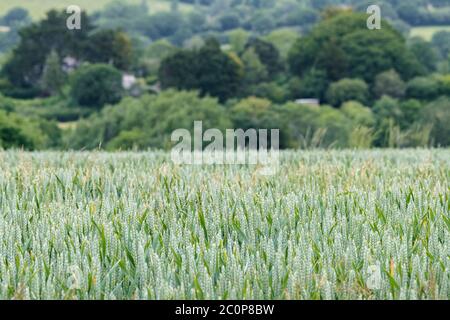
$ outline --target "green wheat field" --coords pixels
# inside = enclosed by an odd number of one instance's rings
[[[375,150],[371,151],[314,151],[282,152],[278,175],[264,178],[253,166],[178,166],[170,163],[170,154],[162,152],[132,153],[109,153],[97,152],[75,153],[5,151],[0,153],[0,299],[450,299],[450,150]],[[379,266],[381,278],[376,289],[368,285],[372,266]]]

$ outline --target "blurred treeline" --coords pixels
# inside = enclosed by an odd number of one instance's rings
[[[0,147],[34,149],[92,149],[101,147],[110,150],[124,149],[171,148],[170,136],[173,130],[180,128],[192,129],[194,120],[203,120],[203,128],[280,128],[282,148],[345,148],[450,146],[450,32],[437,32],[431,41],[406,36],[409,25],[429,23],[450,25],[446,1],[381,1],[383,17],[382,30],[367,30],[365,7],[361,0],[353,7],[341,5],[352,1],[238,1],[192,1],[192,10],[180,11],[177,0],[172,2],[170,11],[153,13],[146,0],[136,6],[117,1],[91,15],[83,13],[81,30],[67,30],[65,12],[50,11],[45,19],[33,23],[24,9],[13,9],[0,18],[0,26],[7,26],[10,31],[0,35],[1,64],[0,85]]]

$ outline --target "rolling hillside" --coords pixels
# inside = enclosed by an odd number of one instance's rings
[[[38,19],[44,16],[46,12],[52,8],[65,8],[70,5],[75,4],[79,5],[83,9],[91,12],[102,8],[112,0],[70,0],[12,0],[6,1],[0,1],[0,15],[4,15],[9,9],[16,7],[22,7],[28,10],[30,14],[34,19]],[[151,12],[169,10],[170,8],[170,2],[161,0],[148,0],[149,5]],[[141,0],[120,0],[129,3],[137,4],[141,2]],[[189,10],[191,6],[184,4],[180,4],[181,10]]]
[[[411,31],[410,35],[413,37],[417,36],[422,38],[427,41],[431,40],[434,34],[440,31],[449,31],[450,33],[450,26],[424,26],[422,27],[416,27],[411,29]]]

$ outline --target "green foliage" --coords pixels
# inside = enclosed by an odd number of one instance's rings
[[[336,80],[346,77],[364,79],[367,83],[372,83],[376,75],[390,69],[394,69],[403,77],[407,79],[422,72],[420,64],[406,46],[404,40],[399,33],[392,28],[388,23],[383,22],[383,28],[374,32],[368,32],[365,28],[367,16],[363,14],[347,13],[340,12],[332,17],[323,21],[313,28],[312,32],[308,35],[299,39],[294,45],[289,55],[289,64],[292,73],[301,77],[312,68],[319,68],[326,72],[329,80]]]
[[[51,95],[55,95],[61,93],[62,86],[66,83],[66,74],[63,72],[60,59],[56,51],[52,51],[47,58],[46,61],[43,72],[42,77],[40,81],[42,90],[47,93]]]
[[[291,148],[319,148],[344,147],[348,145],[348,140],[350,132],[350,121],[341,111],[328,106],[315,107],[306,105],[300,105],[293,103],[284,104],[282,111],[283,123],[284,125],[282,130],[288,138],[287,146]]]
[[[104,64],[94,64],[85,66],[77,70],[73,75],[71,81],[71,89],[70,93],[71,97],[75,103],[81,106],[92,107],[99,109],[103,107],[106,104],[113,104],[119,102],[121,99],[123,94],[122,83],[122,74],[112,66]]]
[[[395,70],[391,70],[381,73],[375,77],[375,82],[373,88],[373,92],[376,98],[380,98],[385,95],[390,96],[394,98],[402,98],[405,94],[406,89],[406,85],[404,82]]]
[[[397,100],[387,96],[384,96],[375,103],[373,110],[376,116],[377,122],[377,133],[376,146],[382,146],[394,148],[417,147],[425,147],[429,146],[431,139],[431,129],[433,125],[431,121],[423,121],[420,117],[422,106],[419,101],[413,100],[406,101],[401,103]]]
[[[295,42],[299,37],[299,33],[293,30],[287,29],[276,29],[263,38],[265,40],[271,43],[276,47],[279,52],[281,57],[284,59],[288,58],[289,51]]]
[[[354,101],[350,101],[343,104],[341,108],[342,112],[350,119],[351,119],[353,124],[357,126],[363,126],[371,128],[375,126],[375,118],[373,113],[371,109],[365,106],[358,102]]]
[[[332,83],[327,91],[326,98],[329,103],[334,106],[339,107],[342,103],[353,100],[365,104],[368,102],[368,98],[369,94],[368,90],[368,86],[363,80],[359,79],[343,79],[336,82]]]
[[[417,77],[408,82],[406,90],[406,95],[411,98],[422,100],[431,100],[436,98],[440,95],[439,88],[439,83],[437,79],[430,77]]]
[[[199,89],[202,95],[210,95],[218,98],[222,102],[236,95],[242,76],[242,67],[239,62],[231,56],[221,51],[220,46],[215,40],[209,39],[200,50],[183,50],[163,60],[159,71],[159,78],[163,88],[192,89]]]
[[[450,32],[446,31],[441,31],[436,33],[435,33],[432,40],[433,45],[438,49],[442,56],[443,57],[448,57],[450,53]]]
[[[146,133],[140,129],[135,128],[131,130],[126,131],[122,131],[107,144],[107,148],[110,150],[125,150],[142,149],[146,147]]]
[[[143,70],[147,73],[153,75],[157,75],[162,60],[167,57],[173,55],[178,49],[166,40],[158,40],[149,45],[140,56],[140,64]]]
[[[342,39],[343,43],[343,49],[348,57],[349,74],[353,77],[360,77],[364,79],[369,83],[372,83],[376,75],[383,71],[394,69],[405,79],[409,79],[415,76],[424,73],[422,67],[412,52],[410,52],[406,46],[403,38],[395,31],[386,26],[386,23],[380,32],[367,32],[367,30],[361,30],[348,34]]]
[[[233,51],[239,54],[243,52],[250,36],[250,34],[246,31],[242,29],[236,29],[229,32],[228,31],[229,42]]]
[[[57,144],[61,134],[55,124],[42,120],[26,117],[14,112],[7,112],[1,109],[0,110],[0,149],[18,148],[22,148],[26,150],[30,150],[54,147]]]
[[[350,101],[345,103],[340,107],[343,113],[351,122],[351,127],[347,146],[351,148],[366,149],[373,147],[376,136],[375,128],[376,122],[375,116],[370,108],[366,107],[358,102]]]
[[[94,63],[108,63],[114,65],[117,69],[124,70],[129,69],[132,62],[132,44],[130,39],[126,33],[120,31],[108,30],[100,30],[91,35],[84,54],[85,59]]]
[[[432,124],[431,138],[434,146],[449,146],[450,144],[450,99],[447,97],[442,97],[442,98],[430,103],[424,107],[421,113],[421,122],[425,124]]]
[[[443,95],[450,96],[450,74],[446,74],[448,75],[443,75],[438,77],[439,87],[440,93]]]
[[[288,85],[281,83],[281,84],[275,81],[270,82],[263,82],[256,85],[252,87],[251,91],[251,95],[258,97],[265,98],[276,103],[284,103],[290,100],[290,94]]]
[[[139,99],[127,98],[117,105],[104,108],[99,114],[94,114],[89,118],[80,122],[74,130],[68,133],[66,140],[68,147],[78,149],[86,148],[93,149],[101,146],[105,146],[110,149],[126,149],[137,147],[141,149],[150,148],[169,148],[173,145],[171,141],[171,135],[174,130],[184,128],[192,131],[194,121],[203,121],[203,126],[206,130],[210,128],[216,128],[223,130],[232,126],[223,106],[219,105],[216,99],[210,98],[200,98],[197,92],[180,92],[169,90],[157,96],[143,96]]]
[[[88,34],[92,29],[87,16],[83,13],[82,19],[84,27],[80,30],[69,30],[66,26],[67,13],[63,12],[50,11],[45,19],[21,30],[20,33],[21,40],[17,48],[14,49],[10,59],[3,67],[3,74],[7,77],[11,84],[19,88],[29,88],[36,87],[42,75],[47,57],[53,50],[61,57],[71,56],[76,57],[82,57],[84,47],[88,38]]]
[[[268,73],[267,69],[264,64],[262,64],[259,57],[256,53],[254,48],[249,47],[243,54],[241,58],[242,62],[244,65],[244,77],[243,82],[248,86],[260,83],[266,81],[268,78]]]
[[[281,71],[282,71],[283,67],[280,59],[280,55],[276,47],[272,44],[259,38],[250,39],[246,46],[247,51],[251,47],[258,56],[260,60],[265,66],[268,72],[271,76],[275,75]]]
[[[240,19],[238,14],[231,12],[230,13],[226,13],[219,17],[219,23],[222,31],[225,31],[235,29],[239,27],[240,25]]]
[[[420,39],[413,39],[411,46],[410,44],[410,49],[417,59],[426,70],[428,73],[431,72],[436,71],[437,67],[437,62],[439,61],[440,55],[439,51],[430,43],[423,40],[419,38]]]
[[[404,37],[392,27],[402,23],[397,16],[398,3],[382,4],[383,13],[392,23],[384,21],[382,30],[370,31],[366,29],[367,16],[335,5],[343,4],[345,0],[326,0],[303,3],[287,0],[242,1],[234,2],[204,0],[182,1],[196,6],[194,11],[186,11],[187,6],[179,2],[153,3],[147,3],[115,1],[90,17],[83,15],[83,30],[68,33],[65,26],[66,13],[53,11],[44,19],[21,31],[22,38],[13,52],[2,57],[5,62],[0,80],[0,89],[5,95],[31,99],[27,101],[11,100],[1,102],[0,109],[38,124],[48,137],[55,137],[55,141],[27,144],[35,148],[61,146],[55,124],[44,120],[57,120],[68,135],[69,145],[75,148],[103,146],[111,150],[155,147],[168,148],[167,136],[173,116],[162,111],[150,120],[160,124],[164,133],[146,129],[146,124],[124,116],[128,111],[120,100],[123,94],[119,69],[136,75],[142,91],[129,93],[138,96],[145,91],[164,95],[166,89],[195,90],[203,97],[211,96],[226,104],[229,114],[224,116],[222,124],[232,122],[233,126],[281,128],[281,147],[324,147],[335,146],[344,148],[395,147],[446,145],[447,141],[440,136],[446,132],[436,128],[443,125],[441,113],[446,103],[433,101],[450,93],[446,62],[446,33],[437,33],[432,43],[411,39],[406,46]],[[0,19],[0,24],[17,28],[30,22],[25,10],[13,10]],[[327,106],[310,107],[287,103],[302,98],[316,98],[341,109],[335,110]],[[70,82],[65,83],[68,57],[75,58],[75,71]],[[170,100],[179,104],[169,108],[177,117],[182,104],[178,98],[179,93],[171,93]],[[206,114],[219,117],[224,108],[216,102],[205,110],[222,110]],[[116,104],[107,110],[116,116],[96,112],[106,104]],[[320,22],[312,26],[319,14],[318,9],[327,7]],[[366,11],[366,4],[352,2],[355,10]],[[145,113],[154,108],[142,108],[138,118],[146,118]],[[430,110],[430,117],[422,117],[426,105]],[[188,117],[185,125],[191,127],[194,118]],[[11,133],[11,146],[19,145]],[[424,9],[422,2],[416,2],[419,11]],[[71,127],[76,127],[77,135],[71,135]],[[146,97],[151,105],[156,97]],[[136,105],[140,99],[126,101]],[[94,29],[89,21],[94,21],[98,28]],[[290,66],[290,73],[286,72],[285,64]],[[212,35],[218,40],[205,40]],[[91,115],[88,120],[76,121]],[[49,99],[36,98],[51,95]]]
[[[316,98],[322,100],[324,99],[326,90],[328,86],[328,81],[326,72],[318,69],[312,68],[305,74],[300,78],[295,77],[291,79],[290,84],[291,95],[293,99],[302,98]]]
[[[230,109],[231,116],[233,121],[234,127],[246,130],[249,129],[280,129],[280,113],[277,111],[278,107],[274,106],[271,101],[264,99],[254,97],[250,97],[240,101]]]

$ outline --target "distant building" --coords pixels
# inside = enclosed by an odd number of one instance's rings
[[[75,70],[79,66],[79,62],[76,58],[69,56],[68,56],[64,58],[62,62],[62,68],[64,72],[69,73]]]
[[[320,101],[321,100],[312,98],[308,98],[306,99],[299,99],[295,100],[295,104],[296,103],[300,105],[306,105],[315,107],[319,107],[320,105]]]
[[[136,77],[132,74],[126,74],[126,73],[122,75],[122,85],[124,89],[129,90],[135,85],[137,81]]]

